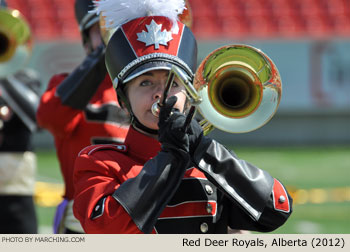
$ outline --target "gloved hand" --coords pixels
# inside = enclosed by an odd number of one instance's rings
[[[189,152],[192,157],[203,136],[203,130],[199,124],[195,119],[192,119],[190,124],[189,124],[187,132],[189,140]]]
[[[164,145],[170,145],[183,150],[187,152],[191,155],[193,154],[201,139],[203,135],[203,131],[199,124],[196,120],[192,119],[187,128],[187,131],[185,132],[186,115],[173,108],[177,100],[177,96],[172,96],[165,102],[164,106],[160,109],[159,120],[158,127],[159,125],[159,141]]]
[[[177,109],[173,108],[177,100],[177,96],[173,96],[167,99],[165,103],[160,109],[158,127],[159,125],[158,135],[158,139],[161,144],[163,149],[179,149],[189,153],[189,139],[187,133],[184,132],[184,128],[186,117],[183,113],[180,113]]]

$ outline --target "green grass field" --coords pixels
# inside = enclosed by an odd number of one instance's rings
[[[268,171],[271,175],[280,180],[287,186],[292,193],[295,201],[293,214],[284,225],[272,233],[284,233],[288,234],[307,233],[332,234],[341,233],[350,233],[350,147],[296,147],[290,148],[284,147],[250,148],[235,148],[235,151],[239,157],[248,161]],[[62,183],[62,179],[54,151],[37,151],[38,167],[37,181],[59,184]],[[45,207],[41,204],[37,204],[37,210],[40,228],[41,233],[51,233],[51,225],[55,209],[54,207]]]

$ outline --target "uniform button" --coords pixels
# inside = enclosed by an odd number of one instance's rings
[[[206,233],[208,230],[208,224],[204,222],[204,224],[203,222],[200,226],[200,229],[202,233]]]
[[[281,203],[284,203],[286,199],[284,196],[280,196],[278,201]]]
[[[205,189],[208,194],[211,195],[213,192],[213,190],[211,186],[209,185],[205,185]]]
[[[206,207],[206,209],[208,213],[212,213],[212,205],[208,203]]]

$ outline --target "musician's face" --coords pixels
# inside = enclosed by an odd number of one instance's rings
[[[89,37],[92,49],[95,50],[98,46],[102,44],[102,38],[101,36],[99,23],[95,23],[95,24],[91,26],[88,32],[89,33]]]
[[[160,100],[163,94],[168,76],[169,72],[165,70],[155,70],[146,73],[130,81],[126,86],[126,93],[128,97],[132,110],[137,119],[144,125],[149,128],[154,129],[158,129],[158,118],[152,114],[151,108],[154,103]],[[168,95],[168,97],[176,95],[178,99],[174,107],[183,113],[184,109],[186,100],[185,89],[180,83],[178,79],[176,79]]]

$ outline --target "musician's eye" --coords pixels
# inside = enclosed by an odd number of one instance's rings
[[[172,85],[172,87],[179,87],[179,84],[178,83],[174,81]]]
[[[152,85],[152,82],[148,80],[144,80],[146,81],[142,81],[140,84],[140,86],[148,86]]]

